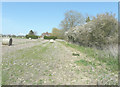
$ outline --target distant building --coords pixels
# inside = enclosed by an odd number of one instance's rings
[[[41,37],[44,38],[44,36],[51,36],[51,33],[45,32],[47,33],[42,33]]]

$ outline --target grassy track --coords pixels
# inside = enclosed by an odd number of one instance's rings
[[[112,68],[117,66],[115,65],[112,66],[107,64],[106,60],[100,60],[94,55],[93,54],[95,51],[93,49],[81,47],[75,46],[77,45],[70,44],[63,42],[58,42],[56,41],[55,43],[51,43],[47,42],[30,48],[18,50],[15,52],[11,52],[10,54],[6,55],[3,56],[2,69],[2,84],[7,85],[9,84],[14,85],[20,85],[18,84],[25,85],[41,85],[39,84],[46,85],[74,85],[83,85],[88,84],[94,85],[98,82],[101,84],[105,84],[107,81],[107,84],[117,84],[117,71],[113,71],[115,72],[112,71],[117,69],[116,68],[112,70]],[[73,55],[73,53],[77,53],[80,55]],[[109,79],[113,78],[112,79],[112,80]]]
[[[31,66],[33,66],[33,65],[38,63],[39,64],[41,62],[42,58],[45,58],[41,55],[38,54],[42,54],[46,52],[44,51],[46,51],[48,47],[47,43],[43,45],[47,45],[45,47],[40,45],[32,47],[33,48],[24,49],[16,51],[18,52],[12,53],[8,55],[3,56],[3,70],[2,75],[3,73],[2,81],[3,83],[1,84],[11,84],[11,82],[15,82],[13,84],[20,78],[18,77],[23,77],[26,73],[27,72],[33,74],[35,74],[36,71],[33,72],[32,70],[36,68]],[[20,83],[22,83],[21,81]]]

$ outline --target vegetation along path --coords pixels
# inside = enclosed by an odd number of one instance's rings
[[[7,84],[16,85],[22,84],[25,85],[66,85],[81,85],[90,84],[94,85],[99,84],[117,84],[118,74],[117,76],[117,71],[112,71],[111,66],[110,68],[107,64],[92,57],[87,55],[83,52],[76,49],[73,45],[63,41],[56,41],[53,43],[48,42],[50,41],[43,41],[45,40],[41,41],[32,42],[32,43],[36,43],[37,42],[37,44],[28,46],[29,43],[20,43],[19,45],[23,46],[23,44],[27,44],[21,49],[15,49],[17,50],[12,52],[12,51],[8,53],[6,49],[5,51],[3,46],[3,52],[4,52],[2,60],[2,84],[9,85]]]

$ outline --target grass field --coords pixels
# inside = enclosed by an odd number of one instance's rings
[[[55,43],[49,43],[49,41],[45,40],[28,41],[24,43],[19,42],[21,41],[13,40],[16,41],[14,45],[10,47],[4,46],[3,47],[2,64],[2,84],[7,85],[11,84],[12,85],[88,85],[86,84],[92,85],[96,85],[97,83],[101,85],[106,84],[110,84],[114,85],[118,83],[118,74],[117,67],[118,69],[117,63],[118,65],[117,59],[110,58],[108,58],[105,54],[103,58],[100,54],[104,53],[103,52],[89,48],[82,47],[62,41],[55,41]],[[80,55],[75,55],[75,54],[79,54]],[[9,49],[9,51],[7,50],[5,49]],[[12,49],[15,48],[14,50]]]

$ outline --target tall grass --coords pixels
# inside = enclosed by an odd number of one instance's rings
[[[117,58],[118,56],[118,44],[112,44],[110,45],[109,45],[105,47],[104,47],[103,51],[108,54],[110,54],[107,56],[112,56],[113,58]]]

